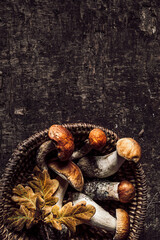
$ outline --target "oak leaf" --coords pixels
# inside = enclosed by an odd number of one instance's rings
[[[27,209],[24,205],[21,205],[19,209],[13,209],[11,210],[12,214],[8,219],[7,218],[9,224],[9,228],[13,228],[17,231],[21,231],[23,228],[25,224],[27,229],[31,228],[35,221],[34,216],[34,211],[31,211]]]
[[[73,206],[72,207],[72,202],[70,202],[66,204],[60,209],[59,208],[57,205],[53,206],[51,214],[45,218],[45,222],[47,223],[51,223],[53,227],[57,229],[58,230],[62,230],[62,228],[61,224],[63,224],[67,226],[72,232],[75,232],[76,230],[76,226],[82,224],[91,219],[91,218],[95,213],[96,210],[94,206],[90,205],[86,205],[86,203],[87,202],[83,201]]]
[[[31,210],[36,210],[36,202],[37,198],[39,195],[38,193],[34,193],[32,189],[28,186],[24,187],[23,185],[19,184],[17,186],[13,188],[13,191],[14,195],[12,196],[12,200],[18,204],[21,205],[23,204],[26,207]]]
[[[28,183],[31,188],[36,192],[34,193],[40,193],[41,197],[44,199],[45,205],[47,205],[52,206],[56,204],[58,200],[58,198],[53,196],[54,192],[55,193],[59,186],[59,182],[55,179],[50,179],[50,176],[47,170],[43,170],[43,172],[37,167],[35,167],[34,170],[33,180],[29,181]]]

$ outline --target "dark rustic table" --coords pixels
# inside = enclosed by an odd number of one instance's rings
[[[95,1],[91,0],[1,0],[0,42],[1,54],[0,85],[0,149],[1,157],[0,161],[2,173],[11,153],[18,143],[38,131],[46,128],[55,123],[82,122],[98,124],[113,130],[121,137],[133,137],[142,145],[143,156],[141,161],[146,174],[148,186],[148,208],[144,231],[141,236],[140,240],[160,240],[160,234],[160,177],[159,158],[160,122],[160,19],[160,2],[156,0],[152,1],[144,0],[140,1],[130,0],[125,1],[99,0]]]

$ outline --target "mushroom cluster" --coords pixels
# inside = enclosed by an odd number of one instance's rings
[[[42,144],[39,148],[36,159],[38,167],[42,169],[49,169],[55,173],[59,182],[59,187],[55,195],[59,198],[58,206],[62,208],[62,203],[69,184],[76,190],[71,196],[73,205],[80,201],[84,201],[88,204],[92,204],[95,208],[96,212],[92,218],[84,223],[92,226],[104,229],[114,234],[114,239],[126,239],[129,232],[129,215],[124,209],[116,209],[116,219],[108,212],[94,201],[103,201],[112,200],[119,201],[123,203],[128,203],[135,197],[135,189],[132,183],[125,180],[118,182],[109,182],[104,179],[116,173],[124,162],[125,160],[137,163],[140,159],[141,155],[141,147],[133,138],[123,138],[118,140],[116,146],[116,150],[106,155],[101,154],[97,154],[98,156],[91,154],[91,150],[102,153],[107,143],[107,138],[105,132],[98,128],[91,130],[82,147],[78,150],[74,150],[75,148],[74,139],[70,131],[61,125],[53,125],[49,128],[48,135],[50,139]],[[87,180],[85,183],[84,181],[83,174]]]

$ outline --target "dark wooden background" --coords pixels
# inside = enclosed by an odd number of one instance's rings
[[[121,137],[133,137],[141,144],[143,151],[142,164],[147,177],[148,189],[148,208],[144,231],[140,240],[160,240],[160,234],[160,169],[159,165],[160,159],[159,147],[160,135],[160,1],[136,0],[96,0],[1,0],[0,38],[1,58],[0,81],[0,149],[1,157],[0,161],[2,173],[11,153],[18,143],[38,131],[46,128],[55,123],[82,122],[98,124],[113,130]]]

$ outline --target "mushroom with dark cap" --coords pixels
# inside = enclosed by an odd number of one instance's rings
[[[47,169],[46,158],[47,154],[55,150],[57,154],[56,156],[53,160],[59,159],[61,161],[65,161],[69,159],[72,154],[74,150],[74,140],[72,135],[70,131],[64,127],[60,125],[53,125],[49,128],[48,135],[51,140],[49,140],[43,143],[39,148],[37,154],[36,161],[39,168],[43,169]]]
[[[98,200],[102,201],[111,200],[119,201],[124,203],[128,203],[129,202],[134,198],[135,194],[135,189],[133,185],[133,184],[128,181],[124,180],[120,182],[110,182],[97,180],[93,180],[89,182],[86,182],[84,185],[83,192],[94,200]]]
[[[90,131],[88,138],[86,139],[84,144],[81,149],[78,150],[73,152],[72,157],[71,155],[71,160],[72,160],[76,159],[81,158],[91,151],[93,149],[98,150],[96,151],[101,151],[106,144],[107,140],[105,132],[98,128],[94,128],[94,129]]]
[[[61,208],[62,208],[63,202],[64,197],[69,184],[78,191],[80,191],[83,189],[84,181],[83,176],[81,171],[77,165],[70,161],[63,162],[57,161],[59,160],[54,161],[50,160],[52,161],[49,164],[48,162],[48,167],[52,170],[58,175],[56,179],[58,180],[59,184],[59,186],[55,194],[53,195],[56,197],[58,197],[58,202],[55,204]],[[62,230],[59,234],[57,230],[52,231],[55,236],[58,236],[58,239],[64,239],[68,238],[66,237],[68,233],[68,229],[63,223],[62,226]]]
[[[86,201],[87,204],[90,204],[96,208],[96,212],[92,218],[88,221],[86,221],[86,224],[96,227],[104,229],[114,234],[115,234],[113,239],[116,240],[123,240],[127,238],[129,231],[130,225],[129,216],[127,212],[125,210],[121,209],[116,209],[116,218],[113,217],[110,213],[105,210],[90,198],[86,195],[82,193],[75,193],[73,194],[72,195],[72,200],[74,205],[79,202],[82,201]]]
[[[56,147],[58,151],[58,157],[61,161],[65,161],[69,159],[72,154],[74,150],[74,139],[70,131],[64,127],[60,125],[52,125],[49,129],[48,134],[49,138],[55,142]]]
[[[81,169],[85,176],[92,177],[105,178],[112,175],[118,171],[120,167],[124,162],[125,160],[132,161],[136,163],[140,160],[141,156],[141,148],[140,146],[134,139],[130,138],[123,138],[118,140],[116,147],[116,151],[113,152],[107,155],[101,156],[87,156],[80,159],[77,164]]]
[[[49,163],[48,161],[48,167],[56,173],[62,178],[68,182],[70,183],[70,185],[78,191],[82,191],[84,183],[84,181],[82,173],[78,166],[73,162],[71,161],[61,162],[57,160],[56,161],[52,161],[52,158]]]
[[[61,207],[62,207],[62,204],[65,193],[69,184],[75,189],[78,191],[82,191],[84,185],[84,181],[83,176],[81,171],[77,165],[71,161],[61,162],[57,160],[55,161],[50,161],[52,162],[48,163],[48,167],[52,170],[58,175],[57,179],[59,182],[59,187],[56,193],[55,192],[55,196],[59,198],[59,200],[57,204]]]

